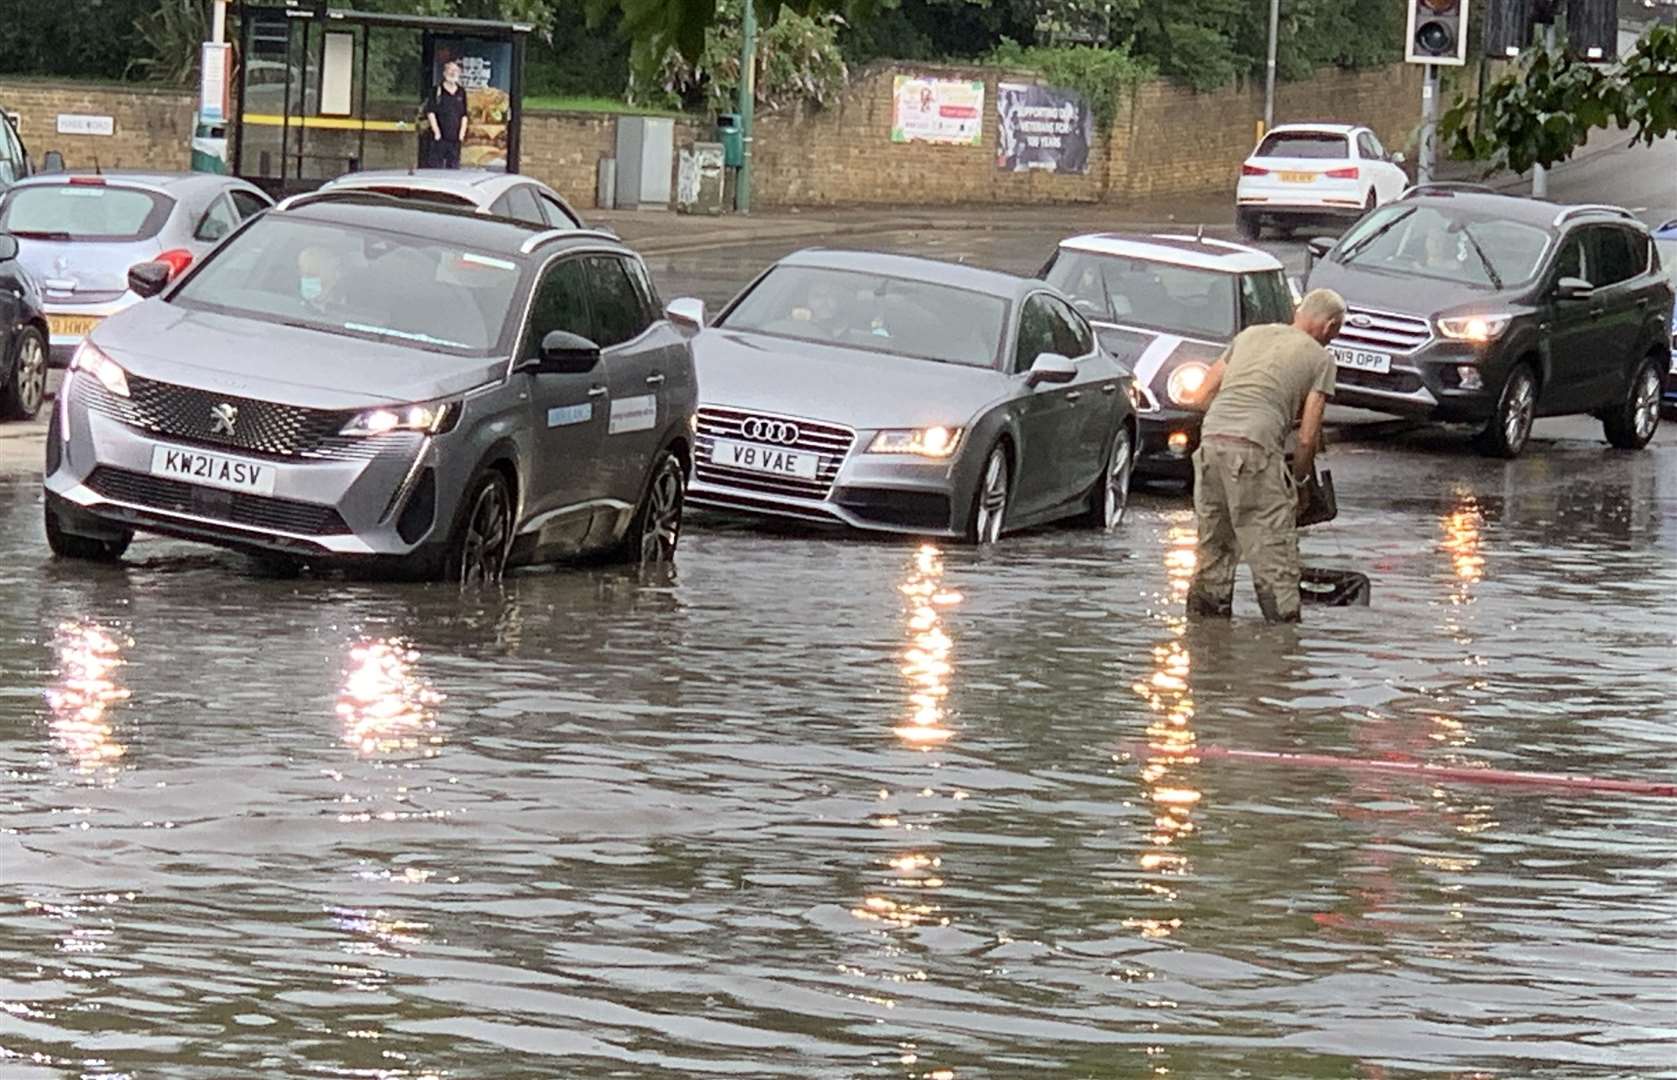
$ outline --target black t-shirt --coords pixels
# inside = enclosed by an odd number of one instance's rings
[[[466,90],[461,85],[451,95],[442,84],[438,84],[434,90],[427,112],[434,115],[441,135],[439,142],[459,143],[461,124],[467,113]]]

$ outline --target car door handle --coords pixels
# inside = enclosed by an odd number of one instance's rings
[[[666,376],[661,373],[655,373],[648,376],[645,381],[648,386],[655,386],[663,384],[666,380]]]
[[[1066,401],[1071,402],[1075,402],[1081,399],[1082,395],[1081,391],[1071,391],[1064,395]]]
[[[1109,384],[1103,384],[1101,388],[1103,394],[1113,394],[1117,392],[1117,384],[1107,383]]]
[[[608,392],[608,387],[604,386],[593,386],[588,391],[588,397],[600,397],[605,396]]]
[[[1592,318],[1600,318],[1604,313],[1606,308],[1600,307],[1591,307],[1588,312]]]

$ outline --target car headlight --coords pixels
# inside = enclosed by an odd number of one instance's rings
[[[1506,314],[1484,314],[1437,319],[1439,333],[1447,339],[1482,344],[1496,339],[1506,330],[1513,316]]]
[[[947,458],[953,454],[960,441],[962,430],[956,427],[934,426],[921,429],[903,429],[881,430],[873,439],[867,452],[887,454],[909,454],[933,458]]]
[[[84,340],[73,355],[70,366],[73,371],[85,371],[95,376],[109,393],[127,399],[130,393],[125,371],[94,345]]]
[[[1169,377],[1166,388],[1167,394],[1173,403],[1180,405],[1187,405],[1196,402],[1209,374],[1209,365],[1195,361],[1182,364]]]
[[[452,427],[459,411],[457,402],[433,402],[367,410],[358,414],[345,424],[339,434],[343,436],[374,436],[396,431],[414,431],[429,434],[442,433]]]

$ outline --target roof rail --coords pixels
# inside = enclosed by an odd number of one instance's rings
[[[520,253],[528,255],[544,244],[557,239],[571,237],[583,237],[607,240],[614,243],[622,243],[621,238],[611,231],[603,229],[573,228],[569,229],[550,229],[532,234],[520,246]]]
[[[1552,224],[1557,227],[1574,217],[1592,213],[1602,213],[1634,221],[1638,220],[1634,215],[1624,208],[1605,204],[1580,204],[1562,209],[1556,216]]]
[[[1677,229],[1677,217],[1661,224],[1656,231],[1663,231],[1673,229]]]
[[[320,202],[333,201],[358,201],[383,203],[404,201],[397,197],[386,193],[357,188],[343,188],[300,193],[285,198],[273,208],[277,211],[286,211]]]
[[[1482,183],[1462,181],[1438,181],[1419,183],[1406,188],[1398,198],[1403,199],[1419,194],[1459,192],[1485,194],[1499,194],[1494,188]]]

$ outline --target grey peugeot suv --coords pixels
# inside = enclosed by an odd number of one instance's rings
[[[677,301],[662,311],[642,260],[613,238],[401,202],[368,193],[321,193],[295,198],[244,224],[210,255],[175,281],[161,262],[135,266],[129,284],[148,300],[102,322],[80,346],[51,420],[45,462],[45,527],[58,557],[115,561],[137,529],[240,549],[283,564],[334,562],[468,583],[496,578],[506,566],[607,553],[638,564],[672,559],[680,535],[696,390],[689,336],[704,320],[698,301]]]
[[[1659,425],[1662,384],[1670,362],[1670,328],[1674,296],[1646,227],[1623,209],[1605,206],[1564,206],[1455,185],[1421,187],[1363,217],[1337,241],[1315,240],[1309,286],[1333,288],[1344,296],[1350,309],[1341,335],[1329,346],[1338,363],[1337,402],[1386,412],[1478,426],[1480,449],[1493,456],[1518,456],[1537,417],[1588,413],[1599,419],[1612,446],[1636,450],[1647,444]]]

